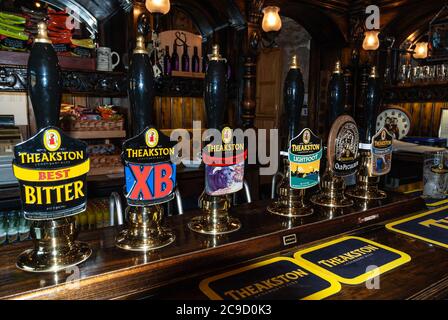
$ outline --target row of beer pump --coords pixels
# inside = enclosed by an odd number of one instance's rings
[[[38,36],[31,51],[28,65],[29,91],[38,129],[37,134],[14,148],[14,173],[19,181],[23,211],[26,218],[32,220],[31,233],[35,247],[20,254],[16,267],[29,272],[55,272],[86,261],[93,252],[87,244],[76,241],[75,215],[85,210],[87,200],[86,177],[89,170],[89,162],[85,143],[67,136],[57,127],[61,95],[61,77],[57,58],[48,35],[45,23],[40,23]],[[387,196],[378,189],[378,177],[390,170],[392,136],[384,128],[375,134],[373,120],[379,106],[377,77],[374,68],[369,79],[363,129],[360,137],[355,120],[344,113],[341,92],[342,73],[338,62],[332,77],[330,105],[333,122],[326,148],[326,170],[321,180],[319,172],[324,147],[320,138],[310,128],[300,128],[300,117],[304,99],[304,84],[297,58],[294,55],[284,86],[284,103],[288,118],[288,144],[283,152],[284,174],[278,189],[278,198],[266,209],[271,213],[289,217],[309,216],[314,211],[305,198],[305,190],[320,184],[320,192],[309,199],[315,205],[333,208],[353,206],[352,198],[377,199]],[[146,252],[172,244],[176,240],[175,233],[163,225],[163,204],[174,199],[176,186],[176,165],[171,158],[176,152],[174,142],[152,123],[155,80],[144,37],[139,34],[130,64],[128,92],[131,110],[133,137],[123,142],[122,155],[125,178],[124,193],[127,201],[126,226],[116,237],[116,246],[125,250]],[[205,189],[199,200],[203,214],[192,219],[188,224],[189,230],[207,235],[218,235],[234,232],[241,228],[241,221],[229,215],[230,195],[242,189],[247,151],[244,143],[238,147],[231,126],[223,124],[226,106],[227,78],[226,60],[220,55],[218,46],[214,44],[206,72],[204,96],[208,128],[215,128],[221,133],[222,141],[212,141],[201,151],[205,167]],[[344,177],[357,174],[357,186],[350,190],[345,190]],[[214,151],[230,146],[234,152],[230,158]]]
[[[345,85],[340,62],[337,62],[329,83],[329,110],[331,127],[328,136],[326,147],[326,169],[321,179],[319,173],[320,163],[324,149],[321,139],[308,128],[300,129],[300,119],[304,98],[303,78],[296,57],[294,55],[284,85],[284,103],[285,111],[288,115],[288,145],[283,147],[288,151],[282,151],[284,170],[278,189],[278,198],[268,207],[268,211],[272,213],[293,218],[307,216],[314,212],[310,204],[305,202],[305,190],[315,186],[319,184],[319,192],[310,197],[310,202],[325,212],[334,213],[354,205],[354,199],[358,199],[364,206],[368,206],[369,202],[376,201],[386,198],[386,193],[378,188],[380,176],[387,174],[391,168],[393,136],[384,128],[375,133],[376,117],[379,111],[381,94],[376,68],[372,67],[367,83],[363,120],[360,132],[354,119],[344,111],[345,98],[344,100]],[[356,174],[356,186],[346,189],[346,179]]]

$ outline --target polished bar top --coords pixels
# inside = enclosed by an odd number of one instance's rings
[[[199,210],[179,216],[173,216],[166,219],[166,225],[172,228],[176,236],[176,241],[171,245],[147,254],[124,251],[115,246],[115,236],[119,228],[113,227],[81,233],[78,240],[87,241],[93,250],[92,256],[77,268],[53,274],[36,274],[20,271],[15,266],[17,256],[26,249],[31,248],[32,243],[28,241],[0,247],[0,298],[71,299],[114,299],[137,298],[146,296],[149,290],[204,274],[204,273],[283,250],[291,250],[297,246],[401,216],[413,213],[424,208],[424,203],[420,197],[412,197],[400,194],[390,193],[388,198],[380,204],[371,204],[372,208],[366,209],[358,202],[359,209],[351,208],[342,213],[331,214],[327,212],[318,212],[303,219],[292,219],[268,214],[266,208],[270,201],[261,201],[236,207],[231,210],[231,215],[238,217],[244,226],[237,232],[217,237],[193,233],[186,225],[192,217],[199,214]],[[284,237],[293,235],[298,241],[285,244]],[[76,278],[81,280],[76,282],[66,282]]]
[[[448,270],[447,266],[448,256],[448,250],[436,246],[388,231],[382,226],[374,226],[358,232],[351,232],[346,234],[366,238],[404,252],[411,256],[411,261],[379,276],[379,288],[367,288],[366,284],[352,285],[343,284],[340,292],[327,298],[331,300],[360,300],[364,299],[383,300],[426,299],[446,299],[448,295]],[[156,299],[176,300],[195,299],[209,299],[199,288],[200,281],[217,273],[215,272],[191,279],[186,280],[149,293],[147,298]],[[318,241],[285,253],[280,252],[222,270],[218,273],[222,273],[241,266],[279,256],[292,257],[296,251],[324,241]]]

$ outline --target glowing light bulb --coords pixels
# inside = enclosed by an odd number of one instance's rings
[[[365,32],[365,37],[362,45],[364,50],[376,50],[378,49],[380,44],[379,41],[378,34],[379,36],[379,31],[377,30],[369,30]]]
[[[264,32],[278,31],[281,29],[282,25],[281,19],[279,15],[279,11],[280,11],[279,7],[273,6],[269,6],[263,9],[263,15],[264,13],[262,24],[262,28]]]
[[[416,45],[416,47],[413,56],[416,59],[426,59],[428,55],[428,43],[426,42],[418,42]]]
[[[158,13],[165,14],[169,12],[170,8],[170,1],[168,0],[146,0],[146,8],[152,13]]]

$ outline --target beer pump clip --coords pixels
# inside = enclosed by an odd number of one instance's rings
[[[359,148],[359,133],[356,123],[352,117],[348,115],[344,115],[344,101],[345,85],[340,62],[337,60],[329,87],[330,95],[330,104],[331,120],[334,120],[329,133],[327,145],[327,168],[321,180],[319,193],[311,197],[311,202],[322,207],[331,208],[342,208],[352,206],[355,203],[344,195],[345,189],[345,184],[344,177],[351,175],[357,172],[359,162],[358,158]]]
[[[241,227],[240,221],[236,218],[229,216],[228,211],[231,203],[229,195],[243,189],[244,171],[244,164],[247,154],[244,141],[236,141],[233,128],[223,125],[226,105],[227,81],[227,72],[226,61],[219,53],[219,46],[214,44],[212,54],[210,55],[205,80],[204,100],[206,108],[208,128],[213,128],[220,131],[221,139],[213,141],[204,147],[202,155],[205,166],[205,189],[199,200],[199,204],[205,215],[195,217],[188,223],[188,227],[195,232],[214,235],[224,234],[236,231]]]
[[[30,232],[35,248],[24,251],[18,258],[17,267],[25,271],[34,272],[56,272],[81,263],[90,257],[92,251],[87,244],[75,241],[76,236],[75,215],[85,211],[87,200],[86,176],[89,170],[89,160],[87,154],[87,144],[64,134],[56,125],[59,120],[62,81],[57,56],[50,40],[47,35],[47,25],[42,21],[38,26],[38,35],[31,50],[28,62],[28,89],[36,121],[38,132],[31,138],[15,146],[14,150],[13,171],[19,183],[22,206],[25,218],[32,221]]]
[[[144,36],[140,35],[137,38],[137,44],[134,50],[129,70],[129,84],[128,91],[130,102],[134,136],[123,143],[122,152],[122,159],[124,163],[125,177],[125,195],[128,205],[125,211],[127,218],[127,227],[119,233],[116,239],[116,245],[120,248],[132,251],[147,251],[157,249],[170,244],[176,239],[174,233],[162,226],[164,211],[161,204],[173,200],[176,183],[176,164],[171,162],[171,158],[174,154],[174,143],[165,135],[151,124],[152,111],[154,98],[154,75],[148,53],[145,47]]]
[[[344,177],[354,174],[357,170],[359,161],[358,159],[359,137],[357,126],[353,118],[347,115],[343,115],[338,117],[331,127],[328,139],[327,148],[327,169],[322,179],[320,186],[320,192],[311,198],[311,202],[320,206],[332,208],[340,208],[353,206],[354,201],[344,196],[345,187]]]
[[[286,154],[283,158],[284,166],[284,173],[278,188],[280,197],[266,208],[270,213],[288,217],[298,217],[310,215],[314,210],[304,203],[304,198],[305,190],[319,184],[319,176],[320,160],[322,156],[322,140],[312,132],[310,128],[305,128],[299,132],[301,111],[303,106],[304,96],[304,86],[303,79],[297,59],[297,55],[294,55],[291,62],[290,69],[285,80],[284,89],[284,99],[285,111],[288,116],[288,152],[282,152],[281,155]]]
[[[363,128],[362,140],[360,146],[361,152],[361,164],[356,178],[357,182],[354,188],[347,190],[347,194],[352,197],[368,201],[371,200],[378,200],[386,198],[387,194],[378,188],[380,176],[387,174],[391,168],[393,135],[384,127],[375,132],[376,128],[377,116],[381,98],[380,87],[378,81],[378,77],[375,66],[373,66],[370,73],[367,83],[366,96],[366,105],[364,109],[364,117],[365,123]]]

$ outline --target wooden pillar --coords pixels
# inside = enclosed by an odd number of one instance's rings
[[[242,115],[241,115],[243,127],[246,128],[254,127],[255,114],[256,110],[256,56],[246,56],[244,63],[243,86],[242,112]]]
[[[261,41],[261,22],[262,14],[261,10],[264,4],[264,0],[246,0],[245,5],[247,19],[248,23],[244,44],[243,84],[243,88],[241,106],[241,117],[243,128],[249,128],[254,127],[256,108],[256,74],[257,58]]]

